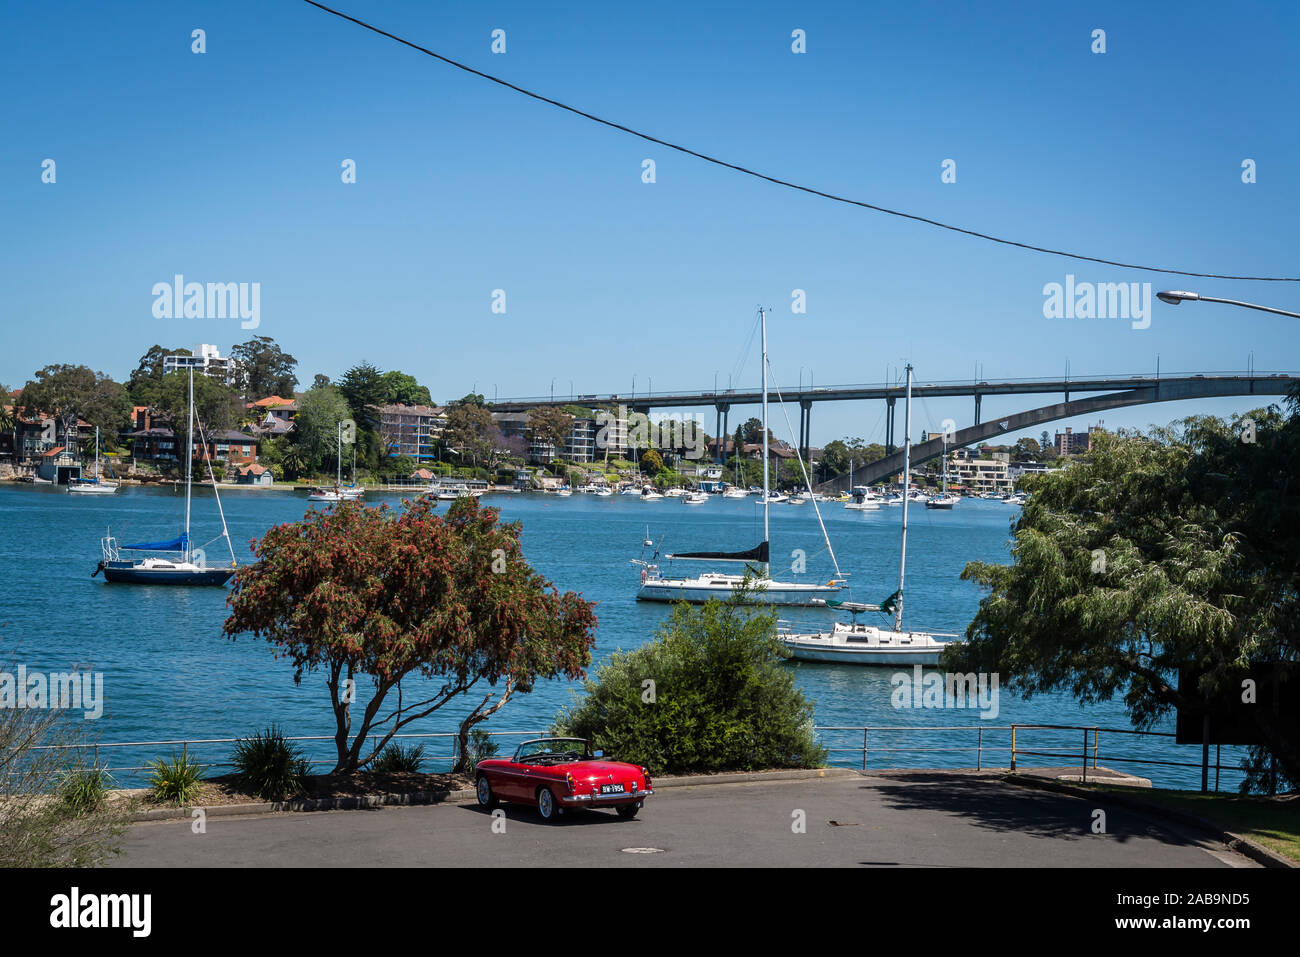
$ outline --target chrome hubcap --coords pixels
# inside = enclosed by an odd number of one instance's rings
[[[553,811],[552,796],[549,790],[543,790],[539,798],[539,808],[541,815],[545,818],[549,818]]]

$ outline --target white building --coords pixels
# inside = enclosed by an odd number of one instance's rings
[[[199,344],[193,351],[192,356],[168,355],[163,358],[163,371],[164,375],[177,371],[182,371],[192,368],[212,377],[221,379],[228,385],[236,385],[239,377],[239,361],[232,358],[221,356],[216,346],[209,344]]]

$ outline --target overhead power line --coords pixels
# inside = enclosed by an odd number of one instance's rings
[[[791,182],[678,145],[576,108],[455,60],[314,0],[302,0],[307,4],[427,55],[456,68],[591,121],[721,167],[730,169],[781,186],[841,203],[859,207],[918,222],[995,243],[1066,258],[1138,270],[1184,276],[1231,280],[1286,282],[1300,282],[1300,277],[1248,276],[1210,273],[1158,267],[1089,256],[1006,239],[910,213],[873,204]]]

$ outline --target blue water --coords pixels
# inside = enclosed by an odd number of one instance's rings
[[[226,613],[224,589],[115,586],[90,577],[100,557],[100,540],[109,526],[119,542],[172,538],[184,523],[183,491],[128,488],[111,497],[76,497],[51,488],[0,486],[0,570],[8,599],[0,616],[3,651],[33,671],[64,671],[75,665],[104,673],[105,712],[90,730],[102,743],[236,737],[276,722],[293,735],[331,735],[333,728],[323,676],[308,674],[296,687],[288,662],[274,659],[272,646],[247,637],[234,641],[220,635]],[[644,643],[667,614],[667,606],[635,602],[639,571],[631,564],[648,532],[668,550],[753,547],[761,538],[762,511],[752,498],[685,507],[672,498],[650,504],[625,496],[560,498],[529,494],[497,494],[480,501],[501,508],[505,520],[522,520],[525,557],[557,586],[598,602],[596,661]],[[818,727],[968,727],[973,730],[902,734],[876,731],[867,734],[871,767],[971,767],[978,761],[974,751],[914,750],[984,747],[983,766],[1008,765],[1011,723],[1130,727],[1121,702],[1084,707],[1066,695],[1042,695],[1026,701],[1002,687],[997,718],[981,719],[979,710],[892,708],[890,670],[792,662],[798,684],[813,701]],[[932,631],[963,633],[979,603],[979,589],[958,577],[966,561],[1006,561],[1012,506],[968,499],[949,513],[910,508],[905,625]],[[821,510],[841,569],[849,574],[855,600],[878,602],[896,589],[900,518],[898,507],[863,513],[824,503]],[[221,492],[238,560],[251,561],[248,544],[276,523],[300,519],[309,505],[302,493],[248,489]],[[826,580],[834,570],[811,505],[771,507],[773,577],[789,579],[794,549],[806,553],[807,580]],[[1171,769],[1124,763],[1120,756],[1198,762],[1201,750],[1164,739],[1102,734],[1098,763],[1143,775],[1164,786],[1199,787],[1199,769]],[[513,700],[489,722],[492,730],[543,731],[572,696],[578,684],[555,680]],[[1069,757],[1023,757],[1020,764],[1078,764],[1083,732],[1018,732],[1019,749],[1069,749]],[[193,538],[199,545],[220,531],[211,491],[195,489]],[[860,749],[833,753],[833,762],[861,766],[863,732],[823,731],[828,747]],[[138,765],[169,748],[126,748],[105,752],[112,766]],[[405,731],[451,732],[464,709],[450,707]],[[813,626],[834,620],[826,611],[790,609],[781,613]],[[204,760],[225,761],[228,745],[197,747]],[[313,757],[329,758],[332,744],[309,745]],[[224,542],[207,545],[212,560],[224,559]],[[1223,771],[1221,787],[1234,788],[1240,774]],[[1224,748],[1223,763],[1237,766],[1239,752]],[[369,494],[369,500],[400,504],[400,497]],[[439,740],[428,751],[445,755],[450,745]]]

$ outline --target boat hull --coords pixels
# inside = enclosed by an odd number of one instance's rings
[[[234,574],[234,568],[173,569],[140,567],[133,562],[101,562],[101,567],[106,580],[111,583],[128,584],[201,586],[224,586]]]
[[[726,600],[731,597],[738,582],[715,585],[708,585],[678,582],[669,580],[648,580],[642,584],[637,594],[637,601],[674,602],[682,601],[693,604],[703,604],[713,599]],[[824,606],[826,599],[841,593],[841,588],[821,585],[796,586],[772,583],[753,594],[753,603],[792,606]]]
[[[908,667],[914,665],[938,665],[943,649],[925,648],[871,648],[857,649],[841,646],[829,646],[818,643],[806,643],[783,639],[783,643],[793,658],[806,661],[863,665]]]

